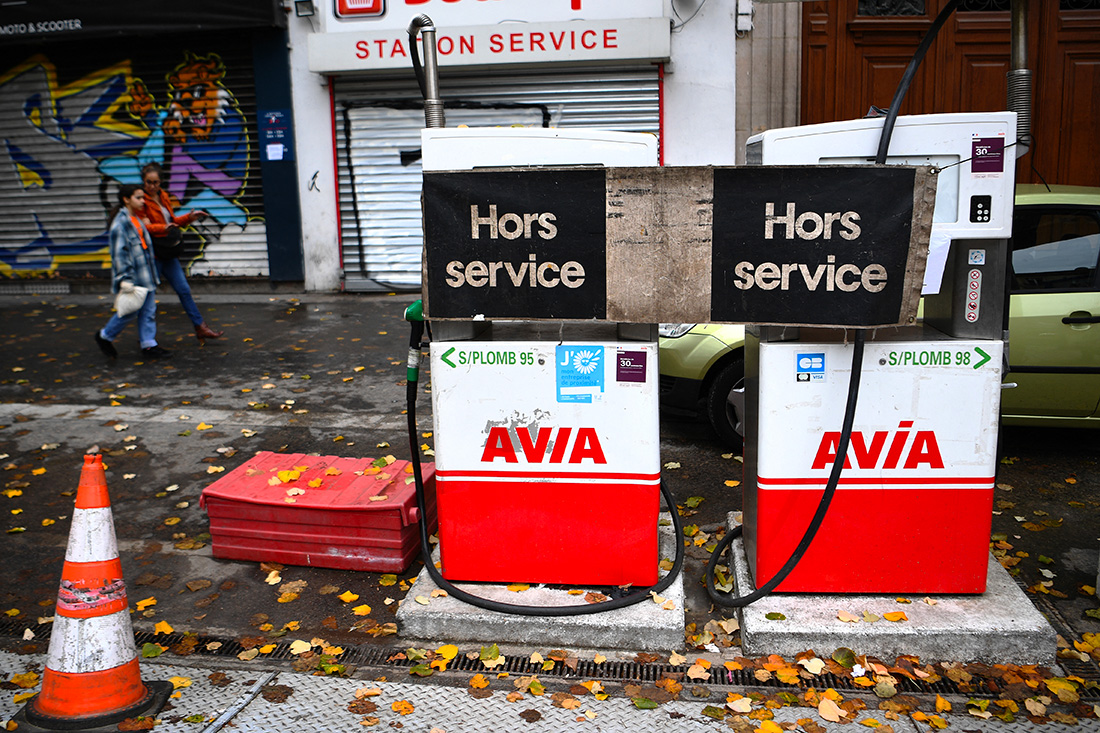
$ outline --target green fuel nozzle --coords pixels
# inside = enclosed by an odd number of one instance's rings
[[[423,299],[418,299],[405,308],[404,319],[410,322],[423,322],[424,318],[423,307]]]
[[[404,319],[411,323],[411,328],[407,368],[407,378],[410,385],[415,385],[418,380],[419,367],[421,359],[421,344],[424,328],[423,299],[417,299],[404,310]]]

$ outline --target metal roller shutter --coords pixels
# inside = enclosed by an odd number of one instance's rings
[[[422,240],[421,213],[420,131],[424,125],[420,94],[410,72],[406,78],[339,78],[335,80],[336,130],[342,246],[345,290],[353,291],[420,289]],[[476,77],[444,75],[441,81],[448,125],[586,127],[612,130],[659,133],[659,84],[656,66],[615,69],[606,68],[549,73],[483,73]]]
[[[106,232],[108,211],[116,204],[119,184],[140,182],[140,167],[153,159],[167,167],[163,187],[182,201],[182,209],[206,209],[212,217],[185,233],[185,261],[193,275],[267,275],[267,246],[255,125],[256,101],[251,42],[246,34],[187,37],[172,36],[60,43],[41,48],[11,45],[0,54],[0,221],[0,275],[12,277],[40,276],[49,273],[73,277],[91,273],[105,277],[110,267]],[[191,98],[201,91],[209,101],[209,114],[174,139],[173,113],[183,109],[198,112],[203,106]]]

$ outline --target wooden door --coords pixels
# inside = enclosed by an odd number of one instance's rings
[[[1100,0],[1030,0],[1028,65],[1033,71],[1035,94],[1032,115],[1035,146],[1020,162],[1017,180],[1100,186],[1100,94]],[[896,88],[918,44],[947,0],[826,0],[806,3],[803,10],[801,121],[806,124],[862,117],[872,105],[888,109]],[[1009,0],[968,0],[944,25],[916,75],[901,108],[903,114],[1005,110],[1011,34]]]

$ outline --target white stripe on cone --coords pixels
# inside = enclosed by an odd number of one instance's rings
[[[137,654],[128,608],[108,615],[83,619],[71,618],[56,615],[51,634],[46,667],[57,672],[72,673],[96,672],[113,668],[132,661]]]
[[[65,559],[70,562],[94,562],[114,559],[118,557],[117,544],[110,507],[86,509],[75,508]]]

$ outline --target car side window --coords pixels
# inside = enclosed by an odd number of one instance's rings
[[[1100,252],[1100,213],[1087,209],[1036,207],[1019,207],[1015,210],[1012,243],[1012,292],[1045,291],[1073,291],[1094,289]]]

